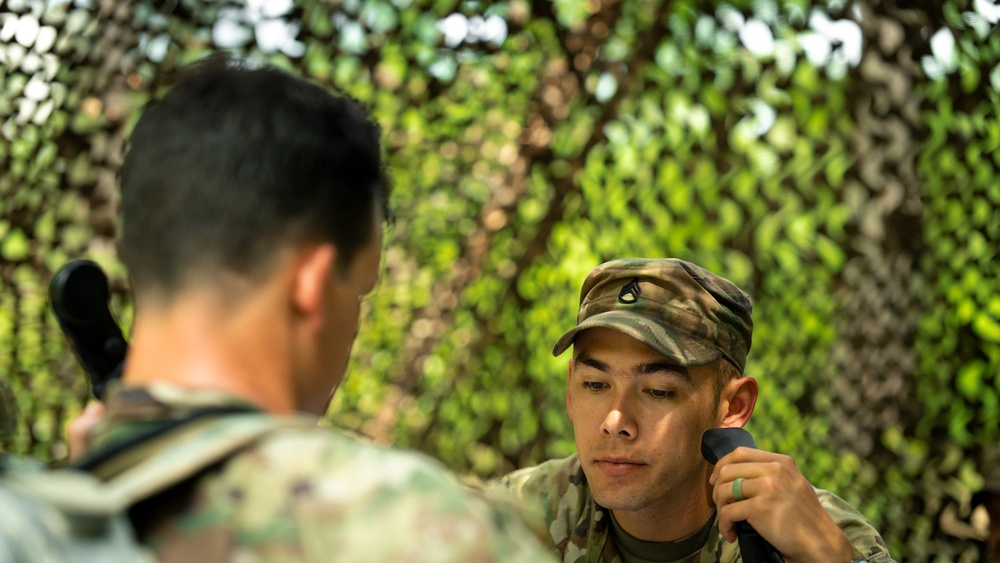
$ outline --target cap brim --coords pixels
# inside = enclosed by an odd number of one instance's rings
[[[722,352],[713,346],[707,345],[701,340],[676,332],[671,333],[665,327],[650,321],[648,317],[625,311],[608,311],[588,318],[566,333],[557,341],[552,352],[554,356],[559,356],[571,346],[579,333],[590,328],[605,328],[617,331],[633,338],[664,357],[682,366],[699,366],[709,364],[723,357]]]

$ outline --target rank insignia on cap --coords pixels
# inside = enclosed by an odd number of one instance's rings
[[[618,301],[623,304],[632,304],[636,302],[641,294],[641,290],[638,282],[638,278],[635,278],[623,287],[620,292],[618,297]]]

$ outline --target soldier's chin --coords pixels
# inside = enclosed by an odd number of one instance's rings
[[[597,488],[591,487],[591,493],[596,503],[604,508],[612,510],[631,511],[642,509],[647,505],[643,500],[619,487],[603,488],[601,487]]]

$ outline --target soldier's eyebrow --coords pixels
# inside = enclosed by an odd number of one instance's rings
[[[664,360],[645,363],[634,366],[632,371],[634,375],[661,374],[676,377],[681,380],[686,384],[693,385],[693,381],[687,368],[678,364]]]
[[[687,368],[666,360],[658,360],[638,364],[632,367],[629,374],[633,376],[657,374],[678,378],[683,383],[689,385],[693,385],[693,380]],[[582,365],[606,373],[610,372],[610,367],[605,363],[584,353],[582,353],[574,358],[574,365]]]
[[[580,364],[604,372],[608,372],[609,370],[608,365],[590,356],[585,353],[581,353],[574,358],[574,364]]]

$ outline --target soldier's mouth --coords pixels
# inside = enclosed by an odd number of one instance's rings
[[[610,458],[599,458],[594,461],[594,465],[604,473],[610,476],[617,476],[626,475],[642,469],[646,464],[630,458],[608,457]]]

